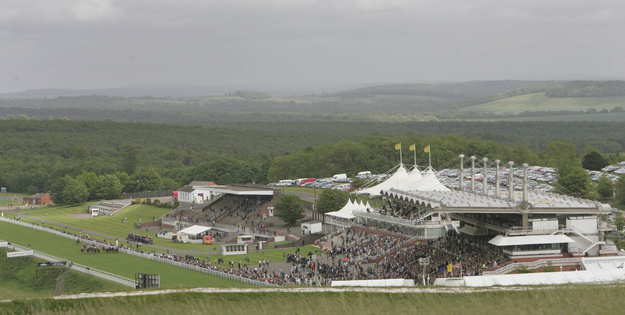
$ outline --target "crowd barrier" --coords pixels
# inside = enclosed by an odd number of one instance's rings
[[[340,281],[332,281],[332,287],[415,287],[415,282],[411,279],[382,279],[378,280],[362,280]]]

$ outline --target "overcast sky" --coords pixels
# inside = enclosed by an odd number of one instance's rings
[[[96,88],[119,87],[131,84],[246,84],[283,85],[352,84],[378,82],[452,81],[496,79],[558,79],[569,77],[625,78],[625,0],[275,0],[0,0],[0,93],[39,88]]]

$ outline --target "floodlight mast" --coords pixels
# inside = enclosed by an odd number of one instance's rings
[[[474,156],[469,157],[471,158],[472,165],[471,166],[471,191],[474,192],[475,192],[475,163],[476,157]]]
[[[464,178],[464,165],[463,160],[465,156],[464,154],[460,154],[459,157],[461,162],[460,163],[460,168],[459,181],[459,185],[460,191],[464,191],[463,176]]]
[[[488,158],[483,158],[483,176],[482,180],[483,186],[483,194],[486,195],[487,195],[487,164]]]
[[[513,194],[514,184],[514,180],[513,167],[514,163],[513,161],[509,161],[508,163],[509,167],[509,171],[508,188],[508,199],[513,200],[514,198]]]
[[[501,162],[498,158],[496,161],[495,159],[496,167],[496,176],[495,174],[496,180],[495,197],[498,198],[500,194],[499,195],[500,183],[500,174],[499,170],[500,162]]]
[[[460,191],[464,191],[464,154],[460,154],[458,157],[460,158],[460,175],[457,176],[460,178],[460,184],[459,182],[460,187]]]
[[[524,170],[523,187],[523,195],[522,199],[525,204],[528,200],[528,165],[529,164],[525,163],[522,165]]]

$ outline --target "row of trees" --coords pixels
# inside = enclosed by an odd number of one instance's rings
[[[175,189],[179,188],[178,184],[174,181],[170,179],[164,179],[154,170],[152,169],[145,172],[139,172],[131,176],[123,172],[117,172],[113,174],[109,174],[97,175],[92,172],[84,172],[76,177],[72,177],[68,175],[55,180],[50,189],[51,196],[55,204],[66,205],[70,205],[79,204],[88,200],[92,200],[105,199],[110,200],[119,198],[122,192],[143,191],[154,191],[168,189]]]
[[[535,165],[557,166],[554,158],[568,152],[567,160],[583,158],[584,168],[597,169],[605,164],[619,162],[622,158],[617,154],[603,155],[598,152],[621,150],[625,141],[616,136],[625,133],[625,124],[608,124],[574,123],[451,123],[349,124],[318,123],[302,124],[287,123],[266,125],[261,123],[232,126],[226,124],[222,129],[198,126],[61,121],[51,120],[29,121],[4,121],[0,126],[0,153],[0,185],[14,192],[36,193],[50,190],[55,181],[67,175],[72,178],[82,177],[86,183],[94,182],[90,178],[114,174],[121,182],[123,192],[177,188],[194,180],[209,180],[219,184],[236,183],[266,183],[288,178],[325,177],[338,173],[354,174],[366,170],[381,174],[399,163],[399,151],[395,150],[395,144],[402,142],[404,164],[414,164],[413,153],[407,148],[414,143],[417,148],[417,163],[421,166],[427,165],[429,159],[422,149],[431,144],[433,166],[438,169],[457,165],[458,153]],[[578,139],[575,146],[568,142],[547,142],[550,138],[573,132],[585,133],[586,140]],[[428,132],[442,134],[434,136],[417,136]],[[495,132],[507,128],[511,135]],[[592,133],[605,133],[605,137],[595,137]],[[91,188],[89,198],[98,198]],[[377,133],[383,136],[363,136],[368,133]],[[410,134],[414,136],[392,136],[392,134]],[[518,135],[523,135],[535,140],[524,140]],[[452,132],[467,135],[446,134]]]
[[[302,200],[298,195],[290,194],[282,195],[279,200],[275,204],[276,216],[291,225],[295,224],[296,221],[302,219],[305,215],[302,204]],[[324,214],[328,212],[339,210],[346,204],[349,197],[349,193],[343,191],[331,189],[324,189],[320,194],[316,204],[318,212]]]

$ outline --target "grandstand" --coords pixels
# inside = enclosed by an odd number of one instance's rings
[[[475,157],[471,157],[470,175],[465,176],[463,158],[461,154],[460,170],[446,172],[456,176],[459,183],[447,181],[445,186],[430,166],[420,176],[416,175],[418,168],[414,168],[408,173],[401,164],[390,180],[359,192],[373,196],[381,196],[385,201],[383,209],[371,209],[348,204],[334,214],[326,215],[326,222],[343,227],[353,227],[364,226],[375,229],[384,229],[431,241],[431,246],[449,254],[455,261],[459,258],[465,262],[465,271],[452,269],[450,273],[459,275],[480,274],[485,271],[492,272],[505,265],[546,259],[575,260],[585,256],[610,256],[618,254],[614,248],[605,243],[605,234],[613,231],[614,227],[602,222],[601,215],[610,213],[611,206],[594,201],[542,191],[528,189],[528,165],[523,165],[521,169],[515,171],[513,162],[509,162],[506,168],[501,168],[498,160],[488,166],[488,159],[484,159],[480,174],[476,173]],[[483,255],[497,257],[485,261],[481,258],[471,259],[474,255],[463,250],[468,246]],[[430,274],[436,278],[448,266],[440,264]],[[448,243],[451,238],[466,245],[459,247]],[[499,187],[511,183],[505,190]],[[451,258],[437,257],[442,261]],[[517,179],[515,175],[522,178],[522,183]],[[507,175],[507,179],[502,178],[502,174]]]
[[[210,226],[224,234],[228,234],[224,240],[233,240],[238,233],[237,226],[242,226],[248,222],[259,222],[271,215],[269,209],[279,195],[279,190],[272,189],[261,185],[232,185],[218,186],[211,182],[193,182],[177,191],[177,196],[181,202],[180,206],[162,217],[162,226],[174,230],[181,230],[199,224]]]

